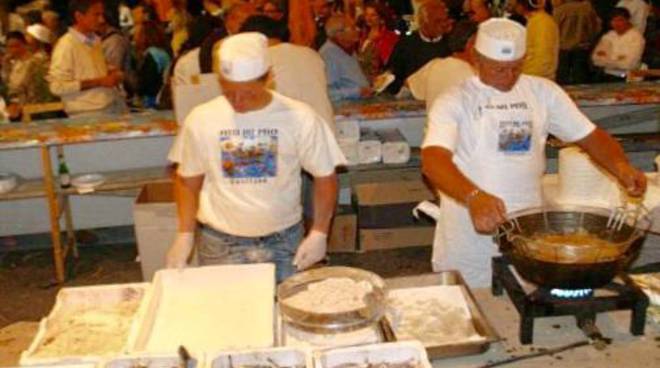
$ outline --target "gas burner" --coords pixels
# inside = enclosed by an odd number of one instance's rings
[[[565,299],[579,299],[588,298],[592,297],[594,293],[593,289],[551,289],[549,294],[555,297]]]
[[[522,344],[530,344],[533,340],[534,318],[571,315],[575,317],[579,328],[593,341],[606,343],[607,339],[601,335],[595,324],[597,313],[620,310],[631,310],[630,332],[634,335],[643,335],[647,309],[649,301],[645,294],[640,290],[626,274],[621,274],[613,281],[601,288],[595,289],[586,289],[568,290],[544,288],[526,281],[520,277],[506,255],[492,258],[492,295],[502,295],[504,289],[520,315],[519,339]]]

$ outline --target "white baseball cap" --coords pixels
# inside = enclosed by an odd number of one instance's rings
[[[220,63],[220,72],[223,77],[230,81],[241,82],[257,79],[267,73],[270,67],[270,61],[268,55],[268,41],[264,34],[253,32],[235,34],[222,41],[218,52],[218,56]]]
[[[526,49],[526,29],[518,23],[504,18],[492,18],[479,25],[475,45],[475,49],[481,54],[491,59],[499,61],[512,61],[520,59],[525,55]]]
[[[41,42],[50,44],[52,41],[52,32],[48,28],[41,24],[34,24],[27,27],[26,32],[28,34],[34,38]]]

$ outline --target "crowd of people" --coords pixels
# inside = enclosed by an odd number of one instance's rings
[[[71,0],[65,7],[59,2],[44,0],[26,1],[14,0],[0,5],[1,52],[0,93],[8,120],[20,121],[24,105],[62,101],[67,115],[123,112],[130,108],[172,108],[172,86],[190,83],[196,75],[214,72],[213,52],[227,35],[248,31],[262,32],[268,37],[275,71],[272,87],[285,95],[311,103],[323,116],[331,117],[330,101],[364,98],[382,92],[402,98],[410,96],[429,102],[447,89],[474,73],[473,43],[477,25],[493,17],[508,17],[527,28],[527,51],[522,73],[548,78],[562,84],[574,84],[631,80],[637,70],[660,67],[659,7],[657,1],[633,0],[594,1],[586,0],[298,0],[113,0],[109,1]]]

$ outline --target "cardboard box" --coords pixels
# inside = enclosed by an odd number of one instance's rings
[[[433,242],[435,227],[428,226],[422,227],[393,228],[385,229],[360,229],[360,250],[364,252],[380,249],[390,249],[407,247],[431,245]]]
[[[414,171],[402,170],[399,176],[393,176],[394,181],[381,181],[354,185],[358,207],[358,222],[360,228],[394,228],[427,225],[435,225],[430,219],[424,218],[420,220],[414,218],[412,211],[420,201],[436,199],[434,193],[422,179],[419,170]]]
[[[357,252],[357,215],[350,206],[339,206],[333,221],[328,242],[328,253]]]
[[[138,252],[140,258],[143,278],[146,281],[151,281],[154,272],[165,267],[165,257],[167,250],[174,240],[177,230],[177,220],[176,207],[173,197],[173,183],[159,183],[157,184],[148,184],[144,186],[137,197],[133,208],[135,232],[137,242]]]

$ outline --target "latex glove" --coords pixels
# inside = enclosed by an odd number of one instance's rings
[[[303,240],[299,246],[293,261],[293,263],[299,271],[306,269],[325,258],[327,247],[327,234],[313,229]]]
[[[194,241],[194,232],[178,232],[174,241],[168,250],[166,257],[166,268],[176,268],[181,269],[185,267],[193,247]]]

